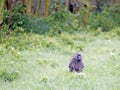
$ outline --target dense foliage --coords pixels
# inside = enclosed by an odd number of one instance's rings
[[[102,31],[109,31],[116,27],[119,27],[120,25],[120,10],[119,6],[115,5],[107,7],[103,7],[102,12],[96,12],[96,13],[88,11],[85,11],[85,9],[81,9],[75,14],[74,15],[69,12],[68,11],[63,9],[59,11],[53,13],[47,18],[39,17],[35,17],[27,16],[24,12],[24,8],[20,3],[18,6],[13,9],[13,19],[11,29],[12,31],[16,31],[17,33],[22,31],[23,32],[34,32],[40,34],[45,34],[46,32],[53,36],[56,34],[61,34],[59,33],[66,32],[73,33],[75,31],[79,31],[87,29],[98,30],[96,29],[101,28]],[[9,22],[9,11],[5,11],[4,16],[4,24],[2,29],[1,34],[7,31],[7,26]],[[86,26],[82,25],[85,23],[86,23]]]

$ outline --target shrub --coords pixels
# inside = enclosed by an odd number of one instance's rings
[[[60,12],[53,13],[50,17],[49,15],[48,23],[49,21],[50,31],[50,35],[52,36],[56,34],[61,34],[63,32],[67,32],[65,31],[70,32],[71,32],[72,23],[72,19],[74,18],[72,14],[70,14],[67,10],[63,9],[63,10],[58,11]],[[73,32],[73,29],[72,30]]]
[[[89,16],[88,25],[92,26],[91,27],[91,28],[98,29],[99,27],[102,28],[102,31],[109,31],[113,28],[120,25],[120,17],[119,19],[120,15],[120,8],[117,8],[117,6],[113,5],[108,7],[103,7],[103,11],[101,13],[91,14],[90,18]]]
[[[5,24],[5,26],[4,24],[0,30],[0,37],[3,36],[1,37],[6,36],[8,28],[8,25]]]
[[[12,24],[10,29],[15,31],[18,32],[32,32],[40,34],[43,34],[49,30],[49,28],[47,20],[43,18],[37,18],[31,17],[25,14],[24,13],[24,8],[20,3],[16,6],[18,7],[13,8],[13,11]],[[7,9],[4,13],[4,18],[3,22],[4,20],[4,25],[8,25],[9,23],[9,13],[10,13]]]
[[[28,19],[30,19],[29,16],[28,16],[23,13],[24,11],[24,9],[22,5],[20,4],[18,4],[17,7],[13,8],[12,15],[13,13],[12,20],[12,24],[10,28],[11,30],[15,30],[16,28],[21,27],[25,29],[26,30],[30,29],[29,28],[30,23],[29,25],[30,20]],[[10,13],[7,9],[4,13],[3,23],[4,25],[8,25],[9,23],[9,19]]]
[[[89,22],[88,23],[91,27],[92,28],[97,29],[99,27],[103,28],[102,29],[102,31],[109,31],[113,28],[114,24],[114,22],[112,18],[109,13],[109,12],[104,11],[96,15],[95,14],[90,16]]]
[[[119,26],[120,24],[120,17],[119,19],[120,15],[120,6],[115,4],[113,5],[108,6],[110,7],[105,7],[105,10],[110,13],[110,15],[115,22],[116,22],[116,26]]]
[[[60,49],[61,48],[60,43],[59,44],[56,40],[52,39],[45,39],[41,41],[41,44],[42,48],[57,49]]]
[[[32,32],[40,34],[44,34],[49,31],[49,26],[47,20],[43,18],[31,18],[30,29],[31,27]]]

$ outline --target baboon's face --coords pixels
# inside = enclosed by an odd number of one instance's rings
[[[81,55],[79,54],[77,54],[77,61],[80,62],[81,60]]]

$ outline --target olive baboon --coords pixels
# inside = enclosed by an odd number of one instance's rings
[[[77,73],[78,71],[78,73],[83,71],[84,67],[84,65],[82,61],[82,57],[80,53],[76,52],[78,53],[75,53],[71,61],[70,62],[69,67],[69,71],[72,72],[75,70]]]

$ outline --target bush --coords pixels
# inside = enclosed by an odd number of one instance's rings
[[[30,19],[29,16],[28,16],[23,13],[24,11],[24,9],[22,5],[20,4],[18,4],[17,7],[13,8],[12,15],[13,15],[12,18],[12,24],[10,28],[12,30],[18,29],[18,27],[21,27],[25,29],[26,30],[30,29],[29,28],[30,23]],[[10,24],[9,23],[10,12],[7,10],[4,12],[3,24],[6,25]]]
[[[109,12],[104,11],[96,15],[95,14],[90,16],[90,18],[88,22],[88,23],[91,27],[92,28],[97,29],[99,27],[103,28],[102,29],[102,31],[109,31],[113,28],[115,23],[111,16],[110,16]]]
[[[116,22],[116,26],[119,26],[120,24],[120,17],[119,19],[120,15],[120,6],[115,4],[116,5],[110,5],[109,7],[105,7],[105,10],[110,13],[110,15],[115,22]]]
[[[89,17],[88,24],[89,26],[90,24],[91,28],[98,29],[98,28],[102,28],[102,31],[109,31],[113,29],[111,28],[113,28],[120,25],[120,17],[119,19],[120,15],[120,8],[117,8],[117,6],[113,5],[108,7],[103,7],[103,11],[100,13],[93,14]]]
[[[31,22],[29,27],[31,28],[32,32],[40,34],[44,34],[49,31],[49,26],[47,20],[43,18],[31,18]]]
[[[48,20],[50,28],[50,33],[48,33],[52,36],[54,36],[56,34],[61,34],[63,32],[72,32],[73,30],[72,28],[71,30],[72,24],[72,19],[74,18],[72,14],[70,14],[67,10],[63,9],[63,10],[58,11],[60,12],[53,13],[51,16],[50,15]]]
[[[18,3],[20,4],[16,5],[18,7],[13,8],[12,14],[13,14],[12,20],[12,24],[10,28],[11,30],[17,32],[17,33],[20,32],[32,32],[40,34],[43,34],[49,30],[49,28],[47,20],[43,18],[37,18],[31,17],[25,14],[24,11],[24,6],[23,8],[22,4]],[[7,24],[7,27],[8,27],[9,23],[9,18],[10,14],[9,10],[7,10],[4,12],[3,28],[2,28],[3,30],[2,30],[1,35],[3,31],[5,31],[8,32],[7,31],[7,29],[8,28],[6,28],[4,28],[4,25],[6,27]]]

